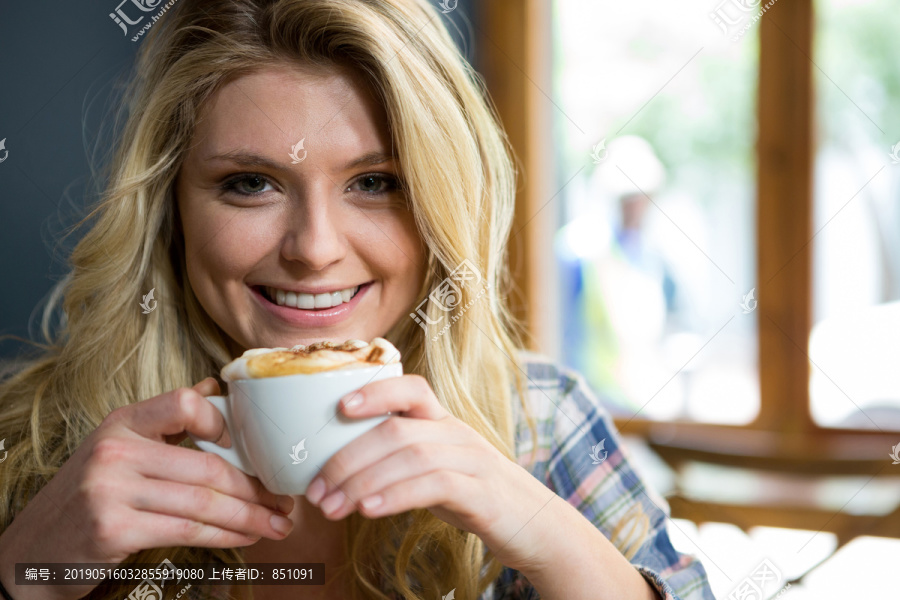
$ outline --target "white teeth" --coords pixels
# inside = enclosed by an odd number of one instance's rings
[[[332,303],[331,294],[327,293],[321,293],[314,296],[316,309],[327,308],[331,307]]]
[[[321,309],[337,306],[345,302],[349,302],[359,289],[359,285],[354,287],[329,293],[312,294],[296,293],[266,286],[266,291],[268,296],[275,299],[276,303],[281,306],[287,306],[302,309]]]

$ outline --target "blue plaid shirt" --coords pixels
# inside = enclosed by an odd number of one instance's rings
[[[579,373],[556,364],[547,357],[529,352],[521,352],[521,367],[527,374],[526,401],[536,425],[537,439],[533,441],[516,393],[513,402],[516,419],[516,461],[553,491],[572,505],[614,543],[664,600],[715,600],[704,567],[696,558],[677,552],[670,542],[666,528],[669,511],[668,505],[662,497],[645,485],[631,464],[610,416]],[[538,593],[520,572],[505,567],[498,580],[492,583],[482,595],[480,600],[527,600],[540,598]],[[534,463],[530,462],[531,452],[535,448]]]

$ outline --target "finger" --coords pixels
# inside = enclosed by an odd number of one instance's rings
[[[202,395],[205,396],[217,395],[221,394],[221,390],[217,380],[212,377],[208,377],[191,387]]]
[[[261,536],[276,540],[282,540],[293,527],[292,521],[276,511],[252,502],[230,496],[207,487],[153,479],[146,479],[138,485],[129,486],[126,499],[128,505],[137,510],[165,514],[204,523],[253,537]]]
[[[431,472],[443,470],[456,472],[475,477],[482,475],[490,458],[485,456],[484,452],[478,448],[433,444],[419,444],[405,447],[375,464],[354,474],[343,483],[339,489],[350,498],[359,499],[372,495],[397,482],[421,476]]]
[[[450,414],[439,402],[425,377],[410,374],[371,382],[359,389],[344,396],[339,403],[346,416],[361,417],[380,415],[389,412],[412,418],[435,420],[442,419]],[[347,405],[352,401],[358,401],[356,405]]]
[[[463,447],[435,444],[421,444],[406,447],[367,468],[357,472],[350,477],[339,487],[329,486],[318,505],[329,518],[338,519],[343,518],[352,512],[361,500],[377,493],[401,481],[416,478],[431,472],[443,470],[456,472],[475,477],[482,475],[489,460],[481,449],[470,447]],[[331,495],[342,500],[331,499]]]
[[[247,501],[251,501],[287,514],[293,510],[294,500],[292,496],[274,494],[263,486],[257,478],[248,476],[220,457],[214,454],[192,449],[149,442],[123,445],[124,459],[131,458],[131,464],[136,465],[136,471],[145,477],[207,487],[227,495]]]
[[[401,481],[381,491],[374,496],[359,499],[358,508],[361,515],[370,518],[374,518],[392,514],[397,514],[417,508],[441,507],[453,513],[469,515],[472,510],[459,499],[470,500],[477,497],[476,479],[458,472],[444,471],[435,471],[418,477]],[[368,501],[379,497],[380,503],[367,505]]]
[[[388,417],[385,421],[372,428],[336,452],[321,468],[320,474],[331,490],[343,485],[352,474],[369,469],[395,452],[410,445],[440,443],[453,446],[458,449],[467,446],[489,444],[477,432],[457,421],[432,421],[421,419],[409,419],[402,417]]]
[[[194,385],[193,389],[205,397],[221,394],[221,389],[218,382],[215,378],[209,377]],[[230,434],[226,425],[222,430],[220,438],[214,441],[219,445],[226,448],[231,447],[231,441]]]
[[[320,475],[324,480],[329,491],[339,488],[355,473],[368,469],[392,454],[410,445],[442,443],[452,445],[457,449],[465,445],[488,444],[477,433],[461,423],[447,421],[443,422],[397,417],[390,417],[383,422],[346,445],[329,459],[326,464],[321,466]]]
[[[129,546],[139,548],[147,548],[176,546],[226,548],[248,546],[258,541],[261,536],[248,537],[244,534],[205,523],[160,513],[132,511],[128,525],[122,528],[122,541]]]
[[[220,412],[202,395],[192,388],[178,388],[162,395],[115,410],[110,414],[110,418],[121,420],[127,428],[141,436],[152,440],[165,442],[167,437],[187,432],[194,434],[198,438],[215,442],[226,436],[226,424]]]
[[[209,377],[191,387],[204,397],[221,394],[221,389],[217,380],[213,377]],[[223,430],[221,437],[214,441],[221,446],[227,448],[231,446],[231,442],[230,435],[226,426]],[[182,432],[177,434],[165,436],[166,443],[176,445],[183,441],[187,436],[187,432]]]

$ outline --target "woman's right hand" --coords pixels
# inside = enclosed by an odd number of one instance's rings
[[[0,537],[0,579],[15,600],[38,598],[80,598],[97,586],[41,585],[14,586],[14,564],[18,562],[69,563],[120,563],[131,554],[150,548],[180,546],[227,548],[251,545],[261,537],[282,540],[294,525],[286,516],[292,511],[294,500],[290,496],[276,495],[265,489],[257,478],[246,475],[217,455],[176,445],[190,433],[228,448],[231,442],[223,416],[204,396],[221,393],[217,382],[210,377],[192,387],[174,390],[112,411],[59,469],[55,476],[36,494]]]

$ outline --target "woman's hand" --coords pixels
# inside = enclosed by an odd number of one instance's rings
[[[307,499],[322,508],[327,518],[334,520],[344,518],[355,510],[370,518],[382,517],[418,508],[427,508],[437,517],[461,529],[478,535],[500,562],[515,569],[537,561],[541,545],[527,525],[555,495],[526,470],[505,456],[469,426],[451,415],[439,402],[427,381],[419,375],[406,375],[373,382],[342,399],[342,411],[349,417],[362,418],[391,413],[396,414],[344,447],[327,462],[307,491]]]
[[[220,393],[218,383],[210,377],[191,388],[183,388],[113,410],[81,444],[50,481],[31,500],[0,537],[0,578],[16,600],[35,598],[80,598],[96,586],[14,586],[13,563],[18,562],[80,563],[85,562],[120,563],[131,554],[155,547],[190,546],[225,548],[251,545],[261,537],[281,540],[293,525],[284,515],[293,509],[293,498],[275,495],[263,488],[258,480],[245,474],[214,454],[176,446],[189,432],[227,447],[231,441],[222,415],[204,396]],[[281,533],[272,526],[281,524]]]

